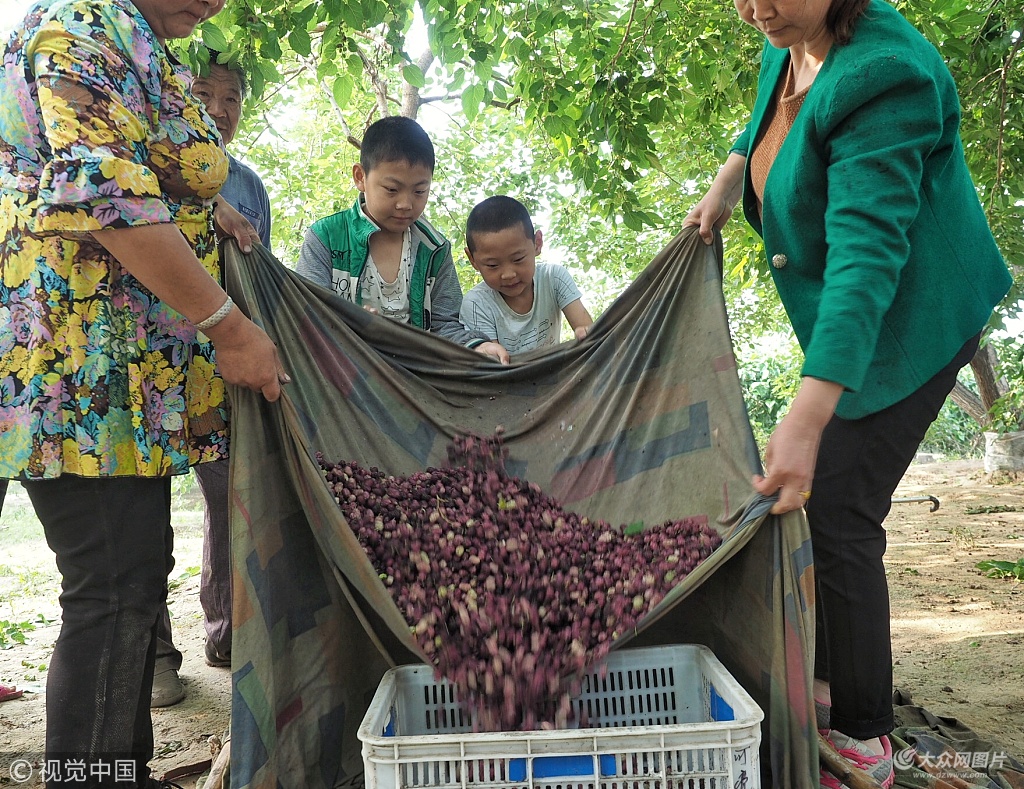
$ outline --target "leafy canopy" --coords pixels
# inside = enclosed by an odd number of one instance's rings
[[[584,269],[613,296],[616,288],[642,268],[680,227],[684,216],[712,179],[747,117],[754,95],[763,38],[739,21],[731,3],[720,0],[605,0],[541,3],[530,0],[228,0],[225,11],[201,27],[199,39],[248,71],[256,99],[250,104],[239,140],[274,194],[276,252],[285,260],[294,259],[303,230],[312,220],[350,204],[354,194],[348,173],[365,126],[383,114],[445,113],[446,134],[434,136],[440,155],[428,216],[452,239],[461,239],[462,223],[474,201],[497,191],[514,194],[549,219],[545,237],[566,253],[568,263]],[[894,5],[940,49],[957,81],[963,105],[962,137],[981,200],[1017,282],[1001,311],[1015,314],[1024,276],[1024,61],[1019,4],[988,0],[895,0]],[[728,298],[738,347],[754,346],[760,334],[782,330],[787,323],[768,280],[759,242],[738,217],[726,226]],[[197,40],[185,56],[202,61]],[[463,267],[467,286],[474,276]]]

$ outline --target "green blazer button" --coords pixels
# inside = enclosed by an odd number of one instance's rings
[[[781,269],[785,267],[788,262],[788,257],[784,254],[778,253],[773,256],[771,262],[773,267],[777,269]]]

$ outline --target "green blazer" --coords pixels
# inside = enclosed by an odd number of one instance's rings
[[[838,416],[854,419],[882,410],[914,392],[950,361],[965,342],[981,330],[1013,282],[989,228],[966,165],[959,135],[960,106],[953,78],[935,48],[885,1],[872,0],[847,46],[832,46],[770,171],[764,191],[763,219],[759,217],[747,158],[743,202],[745,217],[762,237],[773,278],[806,357],[801,374],[842,384],[846,390],[837,407]],[[746,156],[757,137],[774,93],[789,65],[789,53],[766,44],[763,52],[758,95],[749,125],[732,149]]]

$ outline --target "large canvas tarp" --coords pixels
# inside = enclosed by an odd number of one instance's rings
[[[903,789],[982,789],[1024,789],[1024,764],[1003,745],[980,736],[956,718],[936,715],[922,707],[914,705],[912,699],[900,690],[895,690],[893,699],[896,728],[891,737],[896,763],[896,787]]]
[[[818,770],[810,686],[814,602],[809,533],[802,513],[771,517],[764,501],[753,495],[749,477],[760,467],[735,368],[721,288],[721,247],[707,247],[688,229],[671,242],[599,319],[587,340],[525,355],[506,367],[420,330],[379,318],[301,279],[261,249],[243,256],[232,243],[225,251],[228,292],[274,339],[293,382],[275,405],[248,391],[232,390],[232,528],[234,611],[231,786],[323,788],[361,783],[362,760],[356,730],[383,673],[394,665],[423,661],[406,625],[342,516],[315,461],[318,451],[331,461],[351,460],[398,475],[444,464],[446,444],[459,432],[491,433],[502,425],[512,473],[535,482],[577,512],[614,523],[655,522],[695,515],[706,517],[726,538],[722,546],[644,620],[638,634],[616,646],[690,642],[707,644],[764,710],[762,765],[771,765],[764,784],[793,789],[816,788]]]

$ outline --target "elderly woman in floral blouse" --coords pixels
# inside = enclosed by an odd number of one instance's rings
[[[0,87],[0,477],[21,480],[30,496],[62,575],[63,624],[50,664],[47,691],[47,769],[54,784],[64,781],[71,760],[83,760],[89,785],[154,786],[147,765],[154,748],[149,708],[154,660],[154,633],[171,566],[170,479],[195,464],[220,459],[226,448],[226,380],[277,400],[285,376],[270,338],[234,307],[220,285],[216,233],[234,236],[245,250],[256,237],[254,229],[225,203],[214,203],[229,167],[215,126],[187,89],[188,75],[164,47],[168,39],[189,36],[198,24],[221,10],[224,0],[38,0],[6,44]]]

